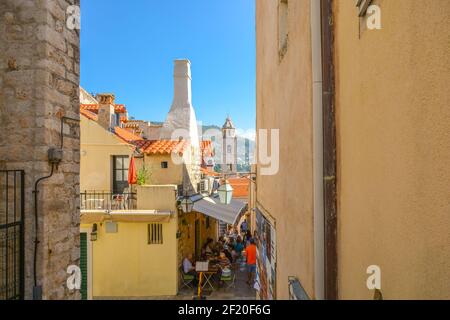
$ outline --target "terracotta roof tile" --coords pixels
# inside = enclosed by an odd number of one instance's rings
[[[186,140],[146,140],[127,129],[119,127],[115,127],[114,131],[117,136],[126,142],[131,143],[149,155],[166,154],[170,154],[174,153],[183,154],[189,144]],[[80,104],[80,113],[89,119],[94,121],[98,121],[98,116],[99,104]],[[210,140],[201,141],[200,147],[203,157],[209,156],[210,157],[214,155],[213,145]],[[124,105],[115,105],[115,113],[122,113],[127,111]],[[130,123],[124,126],[130,129],[134,127]],[[125,120],[121,118],[121,122]]]
[[[232,187],[233,189],[233,197],[238,198],[248,198],[250,181],[246,178],[229,178],[228,181]]]
[[[141,149],[146,153],[151,155],[164,154],[170,154],[175,153],[182,154],[190,144],[185,140],[177,141],[179,140],[155,140],[151,141],[145,140],[141,140],[139,141],[135,141],[134,144]]]
[[[98,114],[99,109],[99,105],[97,104],[80,104],[80,110],[87,110],[93,113]],[[113,107],[115,108],[115,113],[126,113],[126,109],[125,105],[121,104],[117,104]]]
[[[142,138],[141,137],[136,135],[129,131],[120,127],[115,127],[114,130],[115,134],[120,138],[127,142],[131,143],[135,141],[142,140]]]
[[[80,114],[85,116],[87,118],[94,121],[98,121],[98,117],[97,114],[94,113],[88,110],[84,109],[80,109]]]

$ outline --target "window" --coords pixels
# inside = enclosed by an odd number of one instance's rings
[[[280,62],[286,54],[288,47],[288,0],[279,0],[278,13],[278,46]]]
[[[232,146],[231,145],[227,145],[227,153],[232,153]]]
[[[361,17],[365,16],[368,8],[372,2],[374,0],[357,0],[356,6],[358,7],[359,11],[359,17]]]
[[[128,175],[129,157],[127,156],[113,156],[113,192],[116,193],[123,193],[125,188],[128,188]]]
[[[208,229],[210,228],[210,219],[208,215],[206,218],[205,225],[207,230]]]
[[[149,224],[148,227],[148,244],[163,244],[163,231],[162,224],[158,224],[154,223],[156,224]]]
[[[168,167],[168,162],[167,161],[163,161],[162,163],[161,161],[161,168],[163,169],[167,169]]]

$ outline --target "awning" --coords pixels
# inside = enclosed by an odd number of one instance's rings
[[[105,221],[124,222],[135,222],[156,223],[160,223],[169,222],[172,213],[171,211],[149,210],[117,210],[113,211],[97,210],[89,210],[87,211],[81,210],[80,223],[82,224],[101,223]]]
[[[206,197],[202,199],[194,202],[193,210],[199,212],[216,219],[224,222],[228,224],[235,224],[237,220],[240,216],[247,208],[247,204],[243,201],[233,199],[229,205],[221,204],[218,197]]]

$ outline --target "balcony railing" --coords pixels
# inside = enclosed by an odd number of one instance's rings
[[[93,211],[98,210],[135,210],[137,201],[136,193],[116,193],[97,191],[86,191],[80,194],[80,206],[81,210],[89,210]]]

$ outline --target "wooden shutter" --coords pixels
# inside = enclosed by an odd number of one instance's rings
[[[80,291],[82,300],[88,300],[88,296],[87,291],[88,283],[87,278],[88,280],[87,268],[88,254],[87,245],[88,247],[87,238],[87,233],[81,233],[80,236],[80,268],[82,275],[81,289]]]

